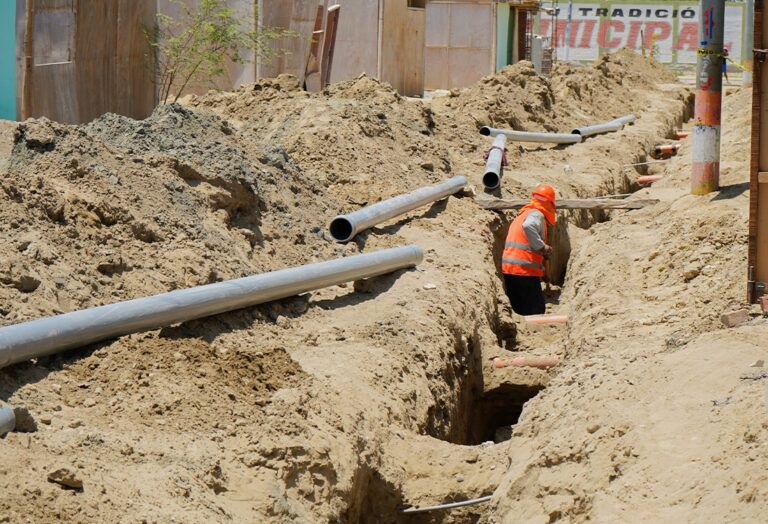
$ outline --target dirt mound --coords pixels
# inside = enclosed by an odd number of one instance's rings
[[[659,83],[674,83],[677,79],[676,74],[659,62],[652,58],[643,56],[628,48],[624,48],[614,53],[604,55],[592,66],[605,75],[621,83],[629,83],[633,85],[653,85]]]
[[[4,165],[4,159],[10,155],[13,141],[13,134],[17,124],[18,123],[4,120],[0,120],[0,162],[3,163],[0,168]]]
[[[651,88],[656,81],[669,81],[671,73],[655,61],[643,57],[630,50],[624,50],[619,53],[605,56],[592,67],[579,67],[564,63],[557,63],[548,78],[538,76],[530,62],[524,61],[506,67],[496,74],[484,77],[475,85],[459,92],[453,91],[450,97],[438,100],[438,104],[470,117],[477,127],[486,125],[503,128],[531,131],[568,132],[575,127],[595,123],[642,110],[642,100],[638,100],[635,90],[642,87]]]
[[[331,85],[327,90],[329,95],[338,98],[349,98],[364,102],[368,101],[386,104],[396,103],[403,98],[387,83],[382,83],[375,79],[364,74],[355,79],[341,82]]]

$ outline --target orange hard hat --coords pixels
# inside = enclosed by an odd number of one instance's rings
[[[553,187],[549,185],[543,184],[538,184],[532,193],[532,196],[537,199],[547,201],[554,205],[556,204],[556,200],[555,191]]]

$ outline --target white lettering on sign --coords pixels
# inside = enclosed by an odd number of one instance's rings
[[[667,64],[696,65],[699,42],[699,6],[672,2],[668,4],[639,2],[602,4],[574,2],[568,48],[568,59],[576,61],[593,61],[602,53],[612,52],[624,48],[629,48],[639,52],[644,49],[647,55],[653,50],[654,58]],[[725,10],[724,45],[733,61],[741,62],[743,5],[728,3]],[[552,26],[552,19],[542,13],[537,34],[546,38],[555,36],[557,55],[562,59],[565,55],[567,26],[566,10],[561,3],[555,27]]]

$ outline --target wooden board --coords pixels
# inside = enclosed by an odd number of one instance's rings
[[[578,210],[621,209],[627,210],[634,209],[639,209],[660,202],[654,199],[634,200],[581,199],[562,199],[557,202],[557,210]],[[519,209],[531,202],[530,199],[510,200],[512,199],[490,199],[488,200],[476,200],[477,204],[482,208],[491,210],[514,209]]]
[[[259,67],[259,75],[263,78],[275,77],[280,74],[290,74],[302,78],[308,52],[311,45],[310,36],[314,28],[318,7],[322,5],[325,12],[325,7],[322,0],[263,0],[262,25],[272,27],[279,27],[295,31],[299,36],[279,39],[274,42],[275,47],[284,51],[284,53],[270,61],[263,61]]]
[[[355,78],[363,73],[373,77],[378,77],[379,37],[379,0],[331,0],[329,4],[340,4],[342,11],[336,39],[336,45],[330,82],[334,83]]]
[[[462,0],[453,1],[432,1],[427,3],[425,37],[425,68],[424,79],[425,89],[446,89],[466,87],[478,81],[482,76],[493,73],[495,62],[494,43],[495,29],[494,6],[491,2]]]
[[[755,68],[753,80],[751,154],[750,159],[749,245],[748,250],[748,273],[752,282],[768,282],[768,185],[761,183],[760,174],[768,171],[768,121],[764,120],[764,114],[768,104],[768,68],[764,65]],[[754,28],[755,48],[764,50],[768,44],[768,11],[763,2],[755,2]],[[748,289],[748,297],[751,302],[759,299],[753,289]],[[755,66],[759,65],[756,59]]]
[[[384,3],[381,51],[381,80],[389,83],[400,93],[406,95],[422,95],[423,91],[425,15],[425,9],[407,8],[405,2],[389,0]]]
[[[150,70],[146,63],[147,45],[142,29],[153,24],[156,4],[154,0],[115,0],[107,2],[90,2],[86,0],[36,0],[33,39],[33,64],[31,76],[31,115],[37,117],[44,116],[56,121],[68,123],[82,123],[87,122],[107,112],[113,112],[136,118],[146,118],[154,108],[155,90]],[[17,28],[23,29],[17,38],[22,56],[27,12],[16,11],[24,23],[17,20]]]

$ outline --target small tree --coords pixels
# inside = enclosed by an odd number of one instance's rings
[[[198,0],[198,7],[191,7],[178,0],[171,0],[183,14],[178,20],[164,14],[158,14],[153,28],[145,30],[151,53],[152,65],[161,103],[165,102],[175,92],[173,102],[177,102],[185,88],[191,83],[206,82],[215,86],[215,80],[224,76],[228,62],[243,64],[252,63],[254,59],[270,60],[284,53],[273,44],[278,38],[298,36],[295,32],[279,28],[261,27],[254,29],[257,12],[241,13],[229,7],[226,0]],[[253,51],[254,57],[247,56],[247,51]]]

